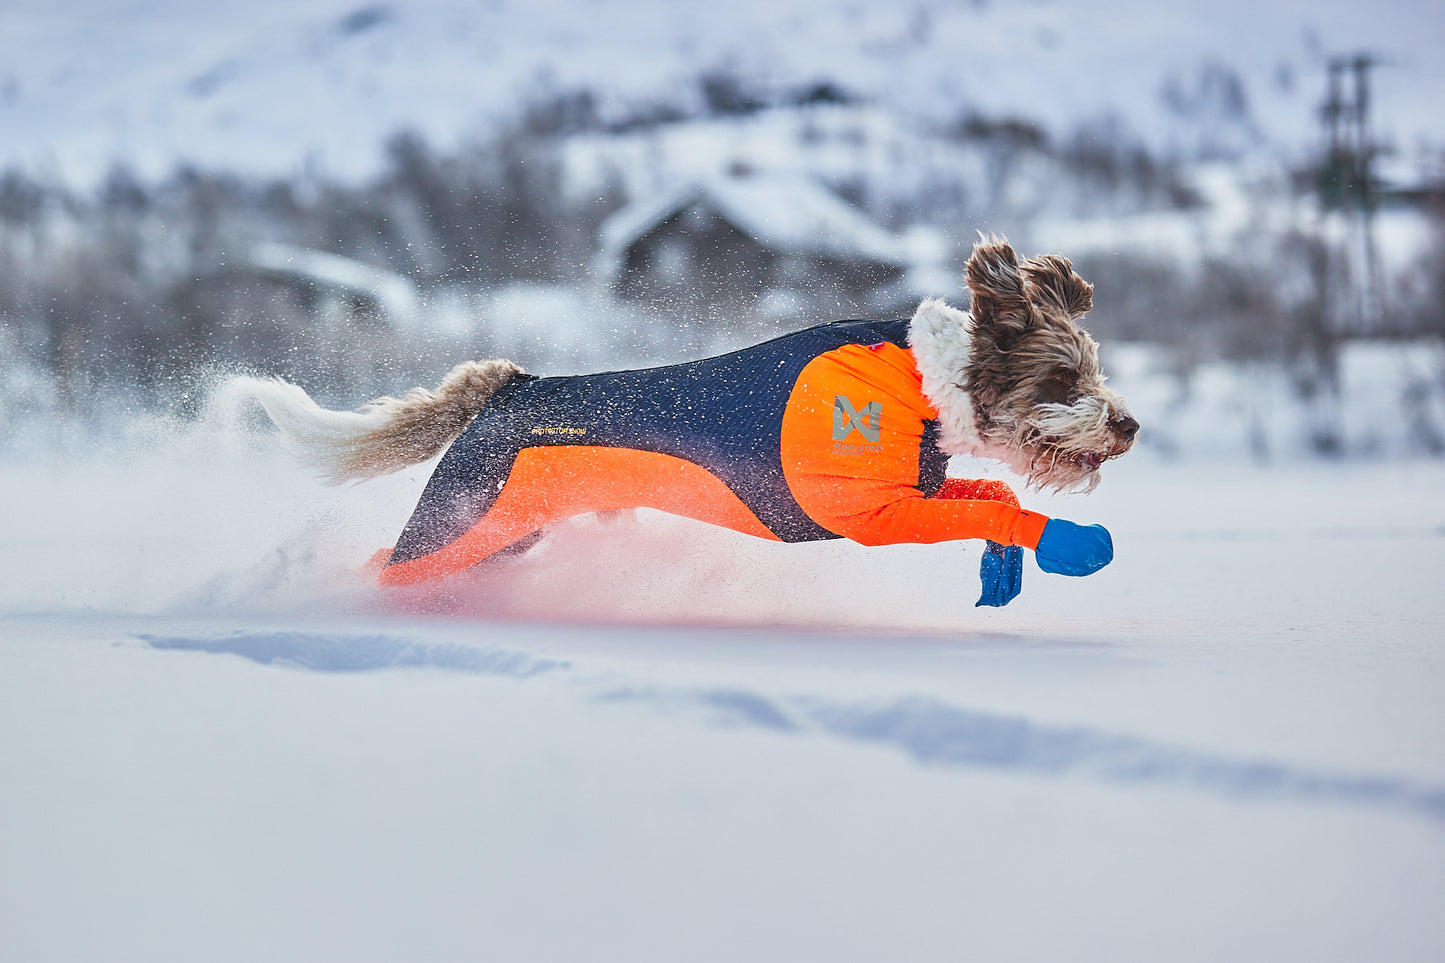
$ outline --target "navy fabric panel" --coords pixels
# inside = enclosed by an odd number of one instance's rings
[[[435,552],[473,527],[494,501],[520,448],[556,445],[622,447],[670,455],[698,464],[720,478],[776,536],[788,542],[837,538],[806,516],[792,497],[781,469],[780,434],[783,413],[799,373],[816,356],[848,344],[892,343],[907,350],[908,320],[835,322],[810,328],[721,356],[671,366],[514,382],[482,411],[445,454],[391,557],[394,564]],[[933,478],[932,458],[920,457],[920,472]]]
[[[946,471],[950,457],[938,447],[939,420],[926,420],[923,425],[923,433],[919,456],[919,480],[917,486],[925,497],[932,497],[942,486],[946,479]]]
[[[518,451],[528,443],[525,439],[532,422],[524,410],[511,407],[518,389],[541,379],[513,380],[485,407],[444,454],[427,485],[387,564],[409,561],[435,552],[465,534],[491,507],[510,472]]]

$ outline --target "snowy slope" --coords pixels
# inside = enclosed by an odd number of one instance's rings
[[[11,507],[0,542],[0,957],[15,959],[1025,960],[1433,960],[1445,951],[1438,922],[1445,896],[1445,709],[1441,705],[1445,468],[1427,463],[1262,469],[1122,461],[1093,496],[1028,501],[1048,512],[1111,527],[1118,561],[1089,580],[1053,578],[1028,565],[1023,596],[1003,611],[975,610],[977,546],[776,545],[653,514],[611,524],[576,522],[535,555],[433,593],[381,596],[349,572],[397,531],[426,473],[324,490],[248,434],[159,425],[102,454],[13,457],[0,468],[0,494]]]
[[[1367,48],[1387,59],[1374,91],[1379,131],[1409,154],[1422,139],[1440,143],[1438,105],[1445,97],[1445,67],[1435,55],[1445,37],[1445,17],[1438,4],[1409,0],[1362,5],[1343,0],[1161,4],[1141,0],[1104,4],[1054,2],[967,4],[930,0],[909,4],[834,0],[685,5],[664,0],[556,0],[549,2],[430,0],[393,4],[338,0],[262,0],[195,4],[166,0],[6,0],[0,14],[0,166],[16,165],[86,184],[118,157],[155,176],[181,160],[249,173],[292,174],[304,167],[351,179],[375,171],[385,137],[412,128],[445,146],[490,127],[524,96],[588,84],[599,89],[605,106],[688,96],[699,70],[724,66],[759,84],[789,85],[828,78],[908,115],[954,121],[966,108],[1036,118],[1061,134],[1087,118],[1114,112],[1157,144],[1191,147],[1202,128],[1241,147],[1260,137],[1295,151],[1313,141],[1327,55]],[[1245,83],[1249,122],[1236,124],[1202,78],[1208,63],[1234,70]],[[1169,84],[1198,121],[1187,132],[1162,105]]]

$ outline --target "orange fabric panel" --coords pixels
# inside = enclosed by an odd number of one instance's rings
[[[910,352],[888,342],[872,346],[848,345],[818,356],[805,367],[796,382],[782,421],[781,449],[784,474],[799,505],[823,528],[863,544],[927,543],[976,537],[1033,548],[1047,518],[995,499],[926,498],[918,488],[918,463],[925,422],[938,416],[922,393],[920,377]],[[882,409],[875,424],[871,415],[862,414],[875,402]],[[860,412],[843,438],[848,412]],[[841,399],[848,401],[842,415],[834,415]]]
[[[548,446],[521,449],[493,506],[469,532],[435,553],[381,569],[379,582],[389,585],[411,584],[464,570],[523,537],[561,519],[590,512],[645,507],[706,522],[770,540],[778,540],[721,480],[696,464],[672,456],[630,449],[587,446]]]

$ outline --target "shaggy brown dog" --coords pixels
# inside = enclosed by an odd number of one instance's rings
[[[966,453],[1002,461],[1039,488],[1091,490],[1105,461],[1129,451],[1138,428],[1122,397],[1105,386],[1094,340],[1076,323],[1092,305],[1092,289],[1064,258],[1048,254],[1021,262],[1006,240],[983,237],[967,262],[971,314],[927,299],[907,322],[841,322],[810,328],[718,358],[654,369],[535,380],[506,360],[471,362],[454,368],[438,389],[376,400],[357,412],[322,411],[299,388],[276,381],[239,380],[234,386],[259,400],[277,424],[335,480],[375,476],[426,460],[460,437],[442,461],[383,573],[383,581],[406,582],[459,570],[570,514],[627,507],[655,507],[783,541],[846,537],[868,544],[974,538],[1035,549],[1048,518],[1022,509],[1011,492],[988,503],[952,504],[942,488],[948,456]],[[1100,528],[1098,553],[1065,574],[1082,574],[1107,563],[1107,535]]]

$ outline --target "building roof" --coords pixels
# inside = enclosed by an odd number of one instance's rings
[[[384,268],[327,252],[276,243],[265,242],[253,245],[249,252],[249,262],[252,267],[272,274],[299,279],[323,288],[344,294],[368,298],[378,306],[392,323],[400,327],[409,327],[417,322],[419,314],[417,286],[410,279]]]
[[[780,252],[810,254],[908,267],[920,261],[914,246],[872,222],[864,213],[810,178],[752,174],[686,183],[623,207],[603,223],[598,261],[599,273],[612,277],[620,273],[626,251],[645,235],[676,214],[700,202],[711,208],[762,246]]]

